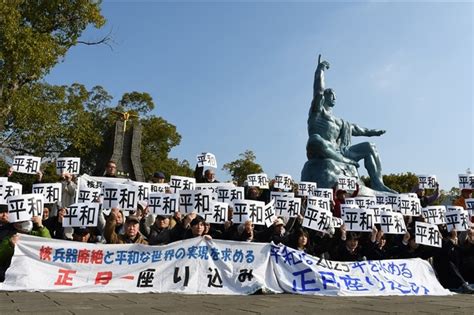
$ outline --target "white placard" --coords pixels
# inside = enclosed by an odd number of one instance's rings
[[[205,152],[197,156],[197,165],[200,167],[208,167],[217,168],[217,164],[215,155],[211,153],[205,153]]]
[[[282,189],[284,191],[292,191],[293,187],[293,183],[291,175],[285,174],[278,174],[275,176],[274,187],[274,188],[278,189]]]
[[[248,220],[252,221],[253,224],[258,225],[265,225],[265,204],[264,202],[249,200],[235,200],[233,204],[233,217],[232,221],[235,223],[244,223]]]
[[[435,175],[417,175],[418,179],[418,188],[421,189],[434,189],[436,188],[437,180]]]
[[[137,200],[138,192],[138,187],[127,184],[119,184],[106,182],[102,184],[103,198],[103,203],[102,207],[105,209],[117,208],[121,210],[125,210],[132,211],[136,210],[137,206],[138,198]]]
[[[275,214],[274,203],[275,203],[275,199],[273,199],[267,204],[266,204],[264,209],[265,225],[267,227],[269,227],[273,225],[273,223],[277,218]]]
[[[309,196],[307,199],[307,204],[311,206],[315,206],[323,209],[327,211],[331,211],[331,202],[332,200],[324,198],[319,197]]]
[[[468,211],[470,217],[472,217],[474,212],[474,198],[468,198],[470,199],[465,199],[466,206],[466,210]]]
[[[231,187],[233,188],[227,187],[219,187],[217,193],[217,201],[220,202],[232,204],[234,200],[240,200],[244,199],[244,188],[242,187]]]
[[[458,211],[454,211],[446,212],[446,223],[448,231],[449,233],[452,229],[456,229],[459,232],[468,230],[470,225],[469,216],[467,210],[461,209],[456,210]]]
[[[100,210],[101,205],[98,203],[75,203],[67,207],[67,211],[63,219],[63,227],[93,227],[97,226],[98,218]]]
[[[315,196],[318,197],[327,199],[332,200],[334,199],[333,190],[329,188],[316,188],[315,191]]]
[[[31,174],[35,174],[39,172],[41,163],[41,157],[28,156],[24,155],[19,155],[21,156],[14,156],[13,163],[12,162],[13,171],[19,173]]]
[[[422,213],[427,222],[427,223],[434,224],[446,224],[446,207],[442,205],[438,206],[428,206],[424,208],[422,208]]]
[[[218,189],[221,187],[222,183],[196,183],[194,189],[197,190],[206,190],[211,192],[217,198]]]
[[[459,189],[474,189],[474,174],[459,174],[458,177]]]
[[[170,192],[170,185],[167,183],[151,183],[151,191],[149,192],[154,192],[165,193]]]
[[[405,216],[417,216],[420,214],[418,213],[414,213],[413,209],[414,210],[419,209],[417,207],[413,208],[415,204],[415,200],[414,200],[409,196],[406,194],[399,194],[398,199],[397,211],[401,213]]]
[[[68,173],[74,175],[79,175],[80,173],[80,158],[78,157],[61,157],[56,159],[56,173],[57,175],[61,175],[64,173]]]
[[[33,184],[32,187],[32,193],[35,194],[42,194],[44,197],[44,202],[47,203],[57,203],[55,202],[61,203],[62,189],[62,184],[60,183],[39,183],[37,184]]]
[[[317,188],[317,183],[313,182],[301,182],[299,183],[298,184],[298,196],[315,196],[316,192],[315,191]]]
[[[134,181],[130,181],[130,183],[129,184],[135,187],[137,187],[137,201],[147,201],[152,190],[151,189],[151,183],[139,182]]]
[[[399,198],[398,194],[389,193],[385,193],[384,198],[384,203],[385,205],[389,205],[392,207],[393,211],[399,212],[399,208],[398,205],[399,201],[398,197]]]
[[[342,218],[346,227],[347,231],[364,232],[371,232],[373,227],[375,223],[374,216],[374,210],[368,209],[353,208],[351,209],[346,209]]]
[[[212,192],[207,190],[181,190],[179,193],[180,196],[179,201],[179,211],[186,214],[190,213],[195,212],[200,215],[203,213],[211,211],[211,202],[213,201],[214,197]]]
[[[387,205],[383,205],[375,204],[377,205],[372,205],[368,208],[371,209],[374,211],[374,223],[376,224],[380,224],[380,216],[381,212],[386,211],[391,211],[391,207]]]
[[[382,231],[386,234],[405,234],[407,231],[404,219],[402,214],[398,212],[386,211],[380,211],[380,226]]]
[[[202,217],[204,218],[207,223],[218,224],[224,224],[228,219],[228,206],[230,206],[226,203],[219,202],[213,201],[215,202],[211,202],[211,210],[208,212],[203,213]]]
[[[371,197],[355,197],[354,199],[357,206],[362,209],[370,209],[370,206],[376,205],[376,200],[375,196]]]
[[[267,174],[263,173],[258,173],[260,174],[253,174],[247,175],[247,186],[250,187],[258,187],[262,189],[268,189],[269,187],[269,180]]]
[[[196,183],[196,182],[195,178],[185,177],[181,176],[171,175],[170,181],[169,186],[170,184],[170,191],[173,193],[179,193],[180,190],[194,190]]]
[[[341,219],[342,217],[343,219],[345,211],[348,209],[350,210],[351,209],[358,208],[356,204],[340,204]]]
[[[442,248],[442,237],[440,233],[437,225],[433,224],[425,223],[416,221],[415,224],[415,243],[430,246]]]
[[[290,192],[283,192],[271,191],[270,194],[270,200],[273,200],[282,197],[289,197],[294,198],[294,193]]]
[[[170,194],[155,192],[149,193],[148,207],[151,213],[158,215],[165,215],[170,216],[175,214],[175,212],[179,211],[179,194]]]
[[[337,190],[354,191],[356,190],[357,186],[357,178],[353,177],[341,176],[339,178],[338,176],[337,186]]]
[[[325,233],[329,233],[328,232],[333,224],[332,219],[332,214],[331,212],[316,206],[308,206],[305,211],[302,226],[313,230],[318,231]]]
[[[37,216],[42,216],[44,205],[43,195],[39,194],[24,194],[22,195],[12,196],[7,199],[9,216],[9,222],[11,223],[31,220],[32,217]]]
[[[22,185],[18,183],[15,183],[6,181],[2,181],[1,183],[0,181],[0,204],[7,204],[7,199],[10,197],[20,195],[22,194]]]
[[[281,216],[287,218],[293,217],[297,217],[301,212],[301,199],[297,197],[296,198],[288,197],[280,197],[275,199],[275,203],[274,207],[276,216]]]
[[[376,204],[381,205],[385,205],[385,197],[386,193],[380,192],[376,192],[375,196],[376,200]]]
[[[334,217],[333,215],[332,220],[332,227],[335,229],[340,228],[344,223],[344,222],[342,218]]]

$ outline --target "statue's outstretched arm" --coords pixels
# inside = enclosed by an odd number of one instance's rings
[[[321,106],[321,101],[323,97],[325,87],[324,72],[325,69],[329,69],[330,65],[327,61],[321,61],[321,53],[318,58],[318,65],[316,69],[315,74],[313,88],[313,99],[311,107],[311,112],[319,111]]]
[[[375,136],[379,136],[385,133],[387,131],[383,130],[374,129],[370,129],[363,127],[359,126],[356,124],[351,124],[351,134],[354,136],[365,136],[370,137]]]

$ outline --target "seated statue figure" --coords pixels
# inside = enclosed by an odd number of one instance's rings
[[[379,136],[385,133],[385,130],[368,129],[346,121],[333,115],[332,110],[336,103],[336,94],[331,88],[325,89],[324,72],[331,65],[326,61],[321,61],[321,55],[319,55],[317,68],[315,73],[313,98],[309,112],[308,123],[308,139],[306,150],[308,159],[302,171],[302,181],[316,181],[320,187],[333,187],[337,182],[338,176],[354,176],[359,178],[357,170],[360,160],[364,160],[364,165],[371,180],[371,186],[373,190],[391,192],[395,192],[383,184],[380,159],[374,144],[367,142],[351,145],[351,136]]]

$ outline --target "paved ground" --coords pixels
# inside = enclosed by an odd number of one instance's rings
[[[273,313],[336,314],[344,313],[349,314],[411,313],[432,314],[474,314],[474,295],[459,295],[444,297],[327,297],[292,295],[288,294],[270,295],[235,296],[195,295],[159,294],[93,294],[57,293],[0,292],[0,314],[29,313],[40,314],[133,314],[138,315],[166,313],[189,313],[202,314],[206,313],[247,314]]]

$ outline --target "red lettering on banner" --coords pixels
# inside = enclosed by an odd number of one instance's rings
[[[92,250],[92,251],[90,259],[90,263],[93,264],[102,264],[103,262],[103,251],[101,250]]]
[[[76,270],[59,269],[59,274],[57,279],[54,285],[59,285],[70,286],[74,285],[72,283],[73,278],[69,275],[73,274],[72,275],[76,274]]]
[[[95,282],[96,286],[98,284],[106,285],[111,281],[112,277],[112,272],[110,271],[105,271],[103,272],[98,272],[96,276]]]
[[[80,251],[79,249],[77,261],[79,263],[85,263],[85,264],[89,263],[90,255],[90,250],[85,249],[81,249]]]
[[[51,261],[52,248],[48,246],[47,247],[43,246],[40,249],[39,254],[39,258],[40,260]]]

